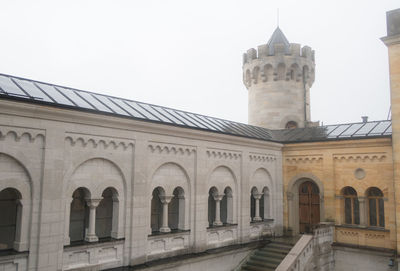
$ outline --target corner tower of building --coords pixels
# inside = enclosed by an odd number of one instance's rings
[[[400,254],[400,9],[387,11],[387,36],[382,38],[382,40],[388,48],[390,77],[391,97],[392,132],[392,147],[393,155],[394,177],[394,183],[396,204],[395,207],[396,213],[395,220],[396,218],[397,250],[397,254]]]
[[[304,127],[310,125],[310,88],[314,82],[315,74],[315,64],[314,53],[309,46],[302,47],[298,44],[289,42],[279,27],[274,32],[267,44],[258,46],[257,50],[253,48],[249,49],[243,56],[243,80],[245,85],[248,90],[248,120],[249,124],[272,129],[280,129],[296,127]]]

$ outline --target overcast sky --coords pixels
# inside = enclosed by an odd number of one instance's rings
[[[154,1],[70,1],[30,1],[0,0],[0,73],[8,74],[165,106],[247,123],[247,91],[242,82],[242,54],[248,49],[266,43],[277,25],[277,7],[280,11],[280,26],[289,41],[313,47],[316,57],[316,79],[311,91],[311,103],[312,121],[320,120],[326,124],[356,122],[361,120],[360,116],[367,115],[372,120],[386,119],[390,107],[388,64],[386,46],[378,39],[386,35],[386,11],[400,7],[399,0],[273,1],[235,1],[231,0],[173,1],[166,0]]]

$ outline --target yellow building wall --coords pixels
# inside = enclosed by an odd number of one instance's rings
[[[392,147],[391,138],[377,138],[375,139],[341,140],[321,142],[286,144],[283,149],[284,207],[284,224],[286,228],[295,229],[298,222],[298,217],[292,201],[297,198],[292,195],[298,192],[293,184],[301,178],[308,178],[322,184],[320,188],[321,202],[321,221],[335,222],[335,242],[353,245],[395,249],[396,247],[394,193]],[[384,193],[385,228],[370,227],[366,224],[358,226],[344,225],[344,201],[342,197],[342,188],[349,186],[356,190],[358,198],[362,201],[366,194],[367,189],[371,187],[377,187]],[[356,174],[357,168],[365,171],[365,177]],[[367,203],[365,199],[365,221],[367,222]]]
[[[400,34],[395,35],[382,38],[383,42],[387,45],[388,49],[390,77],[391,97],[392,128],[393,132],[392,136],[393,140],[393,147],[394,169],[394,179],[396,198],[398,199],[400,196]],[[396,205],[397,229],[397,250],[399,254],[400,248],[400,200],[396,200]],[[397,28],[400,26],[396,24]]]

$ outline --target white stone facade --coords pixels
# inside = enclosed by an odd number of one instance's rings
[[[98,269],[140,264],[150,260],[182,254],[201,252],[209,249],[233,244],[246,243],[260,238],[265,234],[282,235],[283,198],[281,144],[125,118],[5,100],[0,101],[0,191],[14,191],[16,211],[15,239],[11,247],[19,253],[0,257],[0,270],[69,270],[92,267]],[[263,193],[262,214],[267,221],[251,221],[251,190],[257,191],[256,198]],[[71,233],[78,232],[83,226],[85,242],[77,243]],[[216,214],[213,198],[220,198],[222,213]],[[164,208],[153,217],[152,200]],[[110,231],[110,238],[98,241],[100,232]],[[217,227],[212,225],[218,215],[223,225]],[[110,204],[99,211],[106,197]],[[82,209],[71,217],[72,210]],[[83,220],[76,219],[76,215],[82,215]],[[153,232],[157,225],[161,232]],[[154,191],[158,193],[158,197],[151,196]],[[178,230],[168,231],[172,226]],[[214,207],[214,214],[208,214]],[[165,219],[165,209],[169,215]]]

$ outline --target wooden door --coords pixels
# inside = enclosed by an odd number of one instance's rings
[[[304,233],[311,232],[312,226],[318,224],[320,221],[320,204],[319,189],[313,182],[307,181],[300,185],[299,190],[299,213],[300,233]]]

